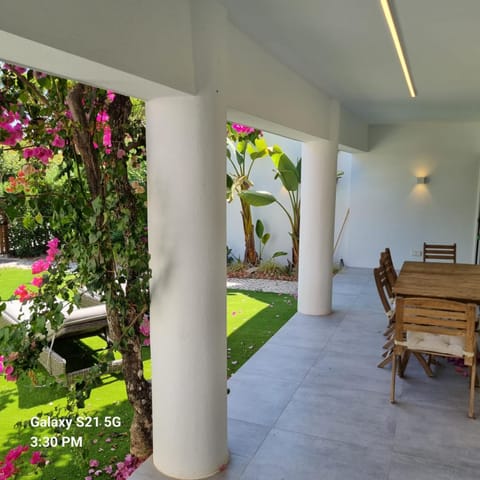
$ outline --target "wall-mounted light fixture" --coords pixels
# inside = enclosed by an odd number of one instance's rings
[[[425,176],[420,176],[416,177],[416,183],[419,184],[425,184],[429,183],[429,177]]]

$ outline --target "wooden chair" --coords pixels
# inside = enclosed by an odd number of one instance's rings
[[[400,361],[408,352],[455,358],[463,358],[465,365],[469,366],[470,374],[470,388],[468,414],[469,418],[475,418],[474,407],[475,384],[477,380],[476,365],[477,361],[477,338],[475,330],[476,314],[476,305],[442,299],[409,297],[403,298],[398,296],[396,304],[396,315],[394,339],[390,401],[395,404],[395,378],[398,367],[405,368]]]
[[[425,262],[431,260],[436,261],[440,260],[449,262],[456,263],[456,244],[430,244],[424,243],[423,250],[423,261]]]
[[[374,277],[378,293],[387,318],[387,327],[383,335],[388,338],[383,346],[384,351],[382,355],[383,359],[376,367],[382,368],[389,364],[393,359],[394,337],[394,333],[396,313],[395,304],[392,296],[393,288],[389,281],[386,269],[381,263],[374,271]],[[433,372],[424,357],[420,353],[414,352],[413,354],[429,377],[433,376]],[[406,354],[399,369],[400,375],[402,375],[410,357]]]
[[[397,279],[397,273],[394,266],[390,250],[388,247],[380,254],[380,262],[379,260],[380,265],[384,267],[387,278],[387,282],[388,282],[387,286],[388,294],[394,303],[394,298],[393,287]]]
[[[392,301],[392,287],[389,283],[385,267],[381,265],[373,270],[376,285],[379,296],[387,318],[387,327],[383,335],[387,337],[386,343],[383,346],[384,351],[383,356],[383,360],[376,366],[382,368],[392,361],[393,355],[393,346],[394,344],[393,339],[395,316],[395,308]]]

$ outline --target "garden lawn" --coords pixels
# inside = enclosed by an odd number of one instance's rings
[[[94,459],[95,470],[99,470],[122,460],[128,452],[129,446],[128,432],[131,419],[131,407],[126,399],[125,386],[120,375],[104,375],[99,383],[92,391],[80,413],[83,417],[91,417],[83,427],[73,425],[70,429],[62,428],[57,429],[34,427],[28,422],[41,413],[42,418],[58,416],[63,417],[67,416],[65,395],[66,389],[53,383],[42,387],[46,380],[40,376],[38,385],[33,385],[29,378],[22,378],[15,383],[7,381],[0,375],[0,461],[4,458],[9,449],[20,444],[30,446],[29,451],[23,454],[26,463],[19,478],[27,480],[42,478],[52,480],[84,479],[88,474],[90,461]],[[272,336],[296,312],[296,300],[293,296],[247,291],[229,290],[227,296],[227,331],[228,354],[227,365],[228,377],[232,374]],[[29,282],[29,269],[0,269],[0,285],[2,291],[11,292],[21,283]],[[37,476],[28,462],[33,450],[40,450],[47,458],[49,462]],[[82,340],[86,348],[96,349],[102,346],[102,341],[96,337]],[[145,372],[148,379],[151,371],[149,352],[145,347]],[[92,477],[100,480],[110,478],[106,473]],[[23,424],[23,428],[15,428],[14,423]],[[10,293],[2,293],[2,298],[9,298]]]
[[[33,277],[30,269],[23,268],[9,267],[0,268],[0,300],[6,300],[10,299],[13,295],[14,291],[22,284],[26,285],[30,283]]]
[[[293,316],[297,309],[296,298],[291,295],[262,292],[234,290],[227,290],[227,373],[229,377],[244,363],[277,331]]]

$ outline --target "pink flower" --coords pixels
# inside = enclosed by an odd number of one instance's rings
[[[65,140],[61,137],[57,135],[56,134],[52,142],[52,145],[59,148],[64,148],[65,144]]]
[[[12,477],[15,473],[15,468],[13,464],[11,462],[7,461],[5,465],[3,467],[1,471],[0,469],[0,474],[4,476],[2,477],[6,480]],[[1,476],[0,479],[2,478]]]
[[[26,446],[18,445],[18,446],[10,450],[7,454],[5,458],[5,462],[12,462],[19,458],[22,453],[28,450],[28,446]]]
[[[115,93],[113,91],[109,90],[107,90],[107,99],[111,102],[113,102],[115,98]]]
[[[19,297],[19,301],[24,302],[32,298],[32,293],[27,290],[26,286],[22,284],[14,291],[14,295]]]
[[[148,316],[146,315],[145,315],[141,324],[140,325],[139,330],[141,334],[145,336],[149,336],[150,334],[150,321]]]
[[[237,124],[232,124],[232,128],[238,133],[245,134],[249,134],[255,131],[255,129],[251,127],[245,126],[247,125]]]
[[[126,152],[122,149],[118,149],[117,152],[117,157],[118,159],[123,158],[126,154]]]
[[[26,159],[33,157],[37,158],[39,160],[47,166],[51,158],[53,158],[54,152],[48,148],[41,146],[30,148],[24,149],[23,153],[23,157]]]
[[[1,375],[4,371],[4,356],[2,356],[4,355],[0,356],[0,373]]]
[[[99,461],[95,459],[91,459],[89,463],[89,466],[94,468],[99,466]]]
[[[44,463],[45,461],[45,459],[41,456],[41,452],[39,451],[34,451],[30,459],[30,462],[32,465],[36,465],[40,463]]]
[[[5,375],[5,379],[8,381],[13,381],[13,382],[17,380],[17,377],[13,375],[12,375],[14,371],[14,367],[12,365],[8,365],[4,370]]]
[[[18,112],[11,112],[3,108],[0,112],[0,143],[9,146],[15,146],[23,137],[23,130],[21,121],[20,116]]]
[[[58,238],[54,237],[54,238],[47,242],[47,247],[48,245],[49,249],[58,250],[58,247],[60,242]]]
[[[111,130],[110,126],[106,125],[105,125],[104,129],[103,138],[103,145],[106,147],[110,147],[112,146],[111,139]]]
[[[31,284],[36,287],[39,288],[42,286],[43,282],[43,278],[41,277],[34,277],[32,280]]]
[[[109,116],[107,112],[106,111],[102,111],[97,114],[96,121],[100,123],[104,123],[108,122],[109,118]]]
[[[41,259],[39,260],[38,260],[33,263],[31,269],[33,275],[38,274],[48,270],[51,264],[51,263],[45,260]]]

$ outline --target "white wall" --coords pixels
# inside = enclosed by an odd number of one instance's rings
[[[480,123],[417,123],[397,126],[371,126],[370,131],[370,152],[352,154],[350,194],[350,213],[346,239],[342,242],[341,255],[347,265],[366,267],[377,265],[379,252],[387,246],[391,248],[395,265],[399,268],[403,261],[420,259],[412,254],[413,250],[422,251],[423,242],[457,243],[458,262],[472,262],[474,257],[477,208],[480,143]],[[416,185],[416,175],[427,175],[431,181],[425,185]]]
[[[337,158],[337,171],[344,171],[343,176],[337,181],[335,219],[334,248],[334,263],[339,264],[341,260],[345,260],[345,256],[349,233],[351,196],[350,192],[351,184],[351,177],[352,155],[346,152],[340,151]]]
[[[253,224],[259,218],[265,226],[265,232],[272,234],[263,252],[263,259],[268,260],[275,251],[284,251],[288,253],[288,259],[291,259],[291,239],[288,234],[291,230],[287,216],[281,209],[277,203],[263,207],[252,207]],[[252,172],[251,179],[254,184],[253,190],[265,190],[270,192],[291,212],[290,204],[287,193],[283,189],[280,180],[274,180],[273,165],[269,157],[256,159]],[[243,260],[244,250],[244,236],[239,201],[237,197],[233,202],[227,205],[227,244],[232,250],[233,255]],[[263,133],[268,146],[279,145],[295,164],[301,156],[301,143],[293,140],[266,132]],[[280,263],[286,264],[287,256],[275,258]],[[259,244],[256,236],[256,248],[259,252]]]

